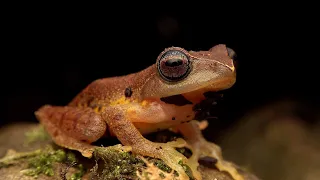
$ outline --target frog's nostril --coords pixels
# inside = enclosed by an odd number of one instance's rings
[[[237,56],[236,52],[232,49],[227,47],[227,49],[228,55],[231,59],[236,60]]]

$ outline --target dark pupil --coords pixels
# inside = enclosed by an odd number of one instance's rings
[[[170,59],[166,61],[165,64],[165,65],[170,67],[179,66],[183,64],[183,61],[180,59]]]

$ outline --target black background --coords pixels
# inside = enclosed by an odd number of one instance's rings
[[[292,4],[280,5],[252,4],[240,6],[230,7],[231,3],[224,5],[200,3],[174,5],[170,3],[140,4],[128,4],[123,2],[116,4],[110,3],[103,5],[74,4],[70,5],[60,4],[17,4],[7,7],[3,6],[5,10],[1,27],[2,31],[1,80],[1,107],[0,120],[2,125],[19,121],[36,121],[33,113],[36,109],[45,104],[65,105],[81,90],[92,81],[98,78],[123,75],[139,71],[154,63],[159,53],[165,48],[171,46],[178,46],[190,50],[206,50],[222,42],[237,52],[238,76],[236,85],[226,92],[225,99],[222,105],[224,112],[222,118],[225,126],[229,126],[245,113],[252,109],[273,101],[288,99],[297,100],[305,104],[307,108],[315,108],[319,107],[318,83],[319,69],[317,65],[319,61],[318,50],[314,44],[318,44],[316,27],[317,21],[313,10],[306,7],[291,7]],[[312,114],[308,114],[310,122],[314,121]]]

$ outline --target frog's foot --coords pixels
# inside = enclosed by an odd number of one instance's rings
[[[238,172],[235,166],[231,163],[223,159],[221,149],[220,147],[213,143],[206,141],[203,137],[199,127],[198,122],[194,121],[189,122],[191,123],[187,123],[181,124],[178,128],[179,130],[187,140],[188,146],[192,152],[192,156],[188,159],[191,161],[197,161],[201,158],[205,157],[209,157],[214,158],[218,162],[214,165],[221,171],[225,171],[229,173],[235,180],[242,180],[244,179],[242,175]]]
[[[221,148],[215,144],[207,141],[205,140],[201,140],[198,145],[194,145],[192,148],[194,153],[191,158],[198,159],[204,157],[210,157],[216,159],[217,161],[215,165],[219,171],[225,171],[229,173],[235,180],[244,180],[243,176],[240,174],[239,173],[235,166],[230,162],[227,161],[223,159],[221,151]],[[198,150],[194,149],[197,148]]]
[[[184,155],[178,152],[175,148],[177,148],[186,147],[186,143],[183,139],[179,138],[174,141],[169,142],[165,143],[156,143],[146,140],[142,143],[141,143],[137,146],[133,146],[133,151],[138,154],[151,157],[160,159],[164,161],[164,163],[174,170],[179,174],[179,179],[184,180],[188,180],[190,179],[187,173],[191,176],[198,180],[201,180],[201,176],[199,172],[197,170],[197,162],[191,161],[187,159]],[[189,167],[190,169],[187,168]]]
[[[196,180],[201,180],[200,173],[196,170],[197,165],[195,165],[191,162],[182,154],[175,149],[178,148],[186,147],[187,143],[182,139],[176,139],[175,141],[164,143],[158,143],[147,140],[137,129],[131,121],[129,116],[122,112],[123,107],[119,106],[114,106],[106,109],[103,115],[112,133],[114,133],[123,145],[132,147],[132,152],[139,155],[152,157],[160,159],[164,161],[164,163],[174,170],[179,174],[179,179],[184,180],[188,180],[190,179],[186,172],[187,166],[191,169],[192,175],[198,179]]]
[[[194,123],[198,125],[199,129],[202,130],[206,129],[208,126],[208,122],[207,120],[204,120],[200,121],[194,121]],[[175,133],[179,133],[179,128],[181,127],[177,126],[176,127],[172,127],[167,130],[169,130]]]

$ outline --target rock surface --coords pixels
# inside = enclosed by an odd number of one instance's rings
[[[14,155],[15,153],[26,152],[31,152],[38,149],[45,149],[49,145],[54,145],[48,136],[41,133],[41,128],[38,124],[22,123],[15,124],[9,125],[0,129],[0,157],[2,158],[6,155]],[[35,178],[33,177],[24,175],[25,170],[28,168],[28,164],[27,158],[20,158],[8,166],[0,166],[0,179],[13,180],[30,180]],[[64,162],[53,162],[53,168],[54,176],[48,176],[40,173],[37,179],[51,180],[52,179],[65,179],[65,178],[62,174],[67,174],[66,179],[70,179],[71,174],[77,170]],[[203,176],[203,180],[233,180],[228,174],[219,171],[214,168],[205,167],[201,165],[200,168],[201,173]],[[77,158],[79,158],[82,164],[86,164],[87,167],[92,167],[96,164],[92,161],[94,160],[85,159],[75,152]],[[246,180],[256,180],[259,179],[255,176],[246,172],[242,172],[245,176]],[[90,179],[91,172],[88,170],[86,174],[81,179]]]

